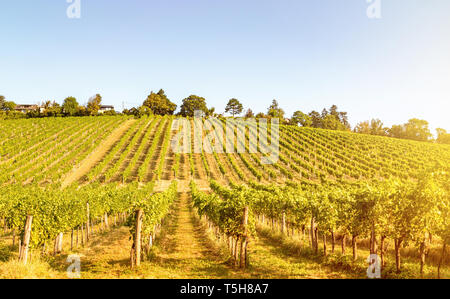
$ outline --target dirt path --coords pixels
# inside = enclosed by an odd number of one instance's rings
[[[222,260],[208,241],[203,227],[197,224],[189,204],[189,193],[181,193],[170,215],[165,223],[162,235],[156,237],[157,245],[154,249],[152,260],[143,262],[138,270],[131,271],[129,265],[129,258],[131,243],[129,236],[129,228],[124,227],[96,236],[88,247],[79,249],[78,253],[81,257],[82,272],[81,274],[83,279],[100,278],[144,278],[148,279],[159,278],[169,279],[176,278],[234,278],[233,270]],[[61,265],[60,270],[64,268],[64,257],[57,263]]]
[[[225,177],[220,171],[219,167],[216,160],[215,159],[213,154],[205,154],[205,158],[210,170],[211,174],[211,178],[221,183],[222,184],[227,185],[228,183],[227,179]]]
[[[189,203],[189,193],[181,193],[173,211],[172,219],[166,228],[166,232],[162,241],[161,247],[161,251],[157,253],[153,267],[153,277],[158,278],[201,278],[230,277],[233,275],[230,268],[220,259],[215,251],[210,246],[205,235],[202,227],[197,224],[193,216]]]
[[[250,266],[246,271],[232,267],[215,242],[211,241],[204,226],[194,214],[191,206],[189,193],[185,192],[186,186],[179,185],[181,192],[170,213],[163,223],[163,230],[156,236],[155,244],[150,260],[145,260],[137,270],[131,270],[129,264],[129,257],[131,245],[129,227],[116,228],[104,233],[95,234],[88,246],[73,250],[81,257],[82,273],[82,278],[87,279],[130,278],[161,279],[263,279],[272,278],[276,279],[285,278],[356,278],[355,274],[335,271],[313,259],[292,252],[291,248],[259,231],[258,236],[251,241],[249,245]],[[67,255],[61,255],[55,261],[52,268],[64,276],[67,266],[66,262]]]
[[[128,120],[118,128],[111,133],[83,162],[81,162],[80,166],[69,173],[67,177],[63,180],[61,188],[64,188],[83,177],[84,175],[88,173],[90,169],[96,165],[104,156],[108,151],[125,133],[130,127],[135,120]]]

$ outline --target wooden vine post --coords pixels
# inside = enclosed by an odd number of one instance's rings
[[[89,204],[88,202],[86,207],[87,209],[87,213],[86,230],[86,244],[89,240],[90,230],[90,211]]]
[[[136,217],[135,230],[136,228],[133,245],[131,252],[131,264],[132,268],[139,267],[141,262],[141,235],[142,227],[143,215],[143,211],[144,210],[140,209],[136,211]]]
[[[23,240],[23,244],[20,246],[19,259],[23,264],[27,264],[29,245],[31,234],[32,222],[33,216],[27,216]]]
[[[247,205],[244,210],[243,221],[242,225],[243,227],[244,234],[242,238],[240,252],[241,250],[240,261],[240,268],[244,268],[249,265],[248,264],[248,257],[247,253],[248,243],[248,225],[249,209]]]
[[[63,233],[59,233],[55,239],[54,246],[53,256],[54,255],[56,255],[62,252],[62,251]]]

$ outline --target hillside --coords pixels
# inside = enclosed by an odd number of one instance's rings
[[[432,169],[439,165],[447,165],[450,160],[450,146],[335,131],[287,126],[282,126],[280,130],[280,152],[278,162],[273,165],[261,165],[261,154],[248,154],[248,143],[245,154],[202,153],[182,154],[175,155],[171,150],[170,141],[177,132],[170,130],[173,120],[167,117],[144,118],[136,120],[109,137],[113,131],[123,125],[126,119],[122,117],[104,117],[92,119],[75,118],[57,119],[14,120],[1,122],[2,132],[0,144],[0,184],[6,184],[14,182],[47,184],[63,182],[83,167],[84,171],[79,183],[100,182],[127,182],[138,181],[144,183],[156,180],[188,180],[192,178],[200,180],[214,179],[224,183],[258,181],[262,183],[282,183],[288,180],[310,180],[318,182],[325,180],[335,180],[350,181],[377,178],[417,178],[421,172]],[[101,145],[101,152],[96,154],[95,163],[89,163],[88,168],[80,164]],[[254,134],[254,130],[246,134],[247,143],[249,138],[249,133]],[[107,144],[101,144],[109,138]]]
[[[220,153],[227,148],[227,142],[213,142],[217,152],[195,152],[195,136],[200,124],[188,118],[189,127],[180,127],[173,116],[133,118],[105,116],[93,118],[55,118],[0,121],[0,217],[4,229],[0,241],[0,278],[21,277],[64,277],[64,260],[71,252],[82,256],[84,278],[264,278],[366,278],[366,257],[371,253],[380,254],[384,278],[436,277],[436,267],[442,277],[450,277],[450,256],[446,247],[449,242],[449,189],[450,146],[327,130],[280,126],[278,159],[272,164],[264,164],[264,142],[255,147],[259,153],[249,153],[258,129],[253,125],[241,132],[245,140],[230,147],[246,149],[244,153]],[[211,122],[201,134],[209,140],[220,140],[219,122]],[[187,138],[183,146],[192,152],[173,153],[171,142],[178,133]],[[17,258],[27,264],[28,249],[43,260],[31,261],[30,267],[17,267]],[[43,266],[46,273],[37,272]]]

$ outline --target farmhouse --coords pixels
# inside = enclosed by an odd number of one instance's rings
[[[114,106],[110,105],[104,105],[100,106],[100,108],[98,112],[101,113],[103,113],[109,111],[114,111]]]
[[[16,105],[15,110],[20,112],[25,113],[33,111],[38,111],[38,110],[42,112],[43,108],[38,105],[34,104],[33,105],[27,104],[19,104],[21,105]]]

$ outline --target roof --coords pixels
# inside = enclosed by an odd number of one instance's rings
[[[39,108],[39,106],[35,104],[34,105],[26,104],[19,104],[21,105],[16,105],[15,109],[35,109]]]

